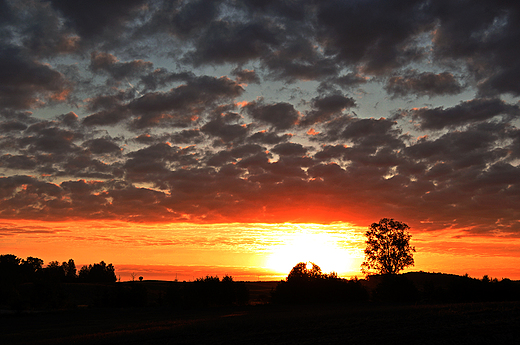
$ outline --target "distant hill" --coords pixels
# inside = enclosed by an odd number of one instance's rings
[[[496,280],[485,277],[481,279],[473,278],[466,275],[462,276],[452,274],[420,272],[410,272],[391,277],[387,277],[380,275],[372,275],[360,281],[371,294],[373,300],[390,300],[411,302],[438,303],[497,301],[520,300],[520,281],[513,281],[509,279]]]

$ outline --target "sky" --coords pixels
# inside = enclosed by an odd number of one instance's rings
[[[125,280],[134,272],[145,276],[189,279],[208,274],[232,274],[266,279],[287,271],[299,261],[313,260],[347,276],[358,274],[364,247],[363,233],[371,223],[390,217],[410,225],[418,270],[520,279],[520,4],[511,1],[427,0],[280,1],[260,0],[172,1],[157,0],[73,1],[0,0],[0,253],[40,257],[46,261],[75,259],[77,263],[113,262]]]

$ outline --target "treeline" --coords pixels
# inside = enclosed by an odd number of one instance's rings
[[[12,254],[0,255],[0,309],[12,309],[17,310],[40,309],[75,308],[79,305],[93,307],[131,307],[160,306],[175,309],[184,309],[231,305],[243,305],[249,303],[249,291],[244,282],[235,282],[232,277],[227,275],[221,278],[210,276],[198,279],[193,282],[168,282],[160,292],[153,291],[153,283],[138,282],[134,281],[124,283],[116,282],[115,266],[103,262],[82,266],[78,272],[73,258],[65,262],[51,261],[45,268],[43,260],[33,257],[22,259]]]
[[[509,279],[492,279],[485,275],[482,279],[472,278],[467,275],[461,276],[437,273],[416,272],[401,274],[373,275],[363,280],[354,279],[350,280],[339,278],[335,273],[327,274],[322,273],[320,268],[314,264],[299,263],[291,271],[285,280],[280,282],[271,294],[273,303],[292,304],[319,303],[341,303],[352,304],[375,303],[410,304],[431,304],[454,303],[520,301],[520,282],[516,282]]]
[[[380,300],[393,300],[417,303],[452,303],[485,302],[516,301],[520,300],[520,282],[511,280],[507,278],[499,279],[496,278],[492,279],[486,275],[481,279],[469,277],[467,274],[463,276],[439,273],[411,272],[393,277],[373,277],[380,281],[377,286],[375,293],[376,298]]]
[[[44,268],[44,260],[34,257],[27,257],[25,260],[11,254],[0,255],[0,276],[2,280],[16,284],[41,281],[68,282],[97,283],[110,283],[116,281],[115,269],[112,264],[107,264],[103,261],[94,264],[82,266],[78,273],[76,267],[74,260],[70,259],[66,262],[52,261]]]
[[[116,281],[114,265],[103,262],[82,266],[78,271],[73,259],[60,263],[54,260],[44,267],[43,260],[33,257],[22,259],[8,253],[0,256],[0,309],[11,309],[15,310],[73,308],[81,305],[92,307],[135,307],[154,306],[175,309],[203,308],[220,306],[243,305],[256,302],[265,304],[265,300],[251,302],[247,283],[234,281],[232,277],[227,275],[222,278],[209,276],[190,282],[135,281],[122,283]],[[284,280],[280,281],[270,293],[270,304],[294,304],[327,303],[350,305],[374,303],[411,304],[428,304],[509,301],[520,301],[520,282],[503,279],[492,279],[487,276],[479,279],[469,277],[437,273],[416,272],[401,274],[372,275],[364,279],[345,279],[338,277],[336,273],[323,273],[316,264],[298,263]]]
[[[169,285],[165,297],[166,306],[177,309],[184,309],[206,307],[233,305],[243,305],[249,303],[249,291],[244,282],[235,282],[231,276],[225,275],[222,280],[218,277],[208,276],[204,278],[197,278],[194,282],[186,283],[173,283]]]
[[[92,283],[116,283],[115,269],[113,265],[103,262],[82,266],[78,272],[73,258],[65,262],[51,261],[45,268],[43,259],[35,257],[29,257],[23,259],[11,254],[0,255],[0,308],[22,309],[41,308],[59,308],[66,307],[75,299],[70,297],[70,293],[75,289],[65,287],[65,284]]]
[[[336,273],[325,274],[321,271],[320,267],[313,263],[309,265],[302,262],[296,265],[291,271],[285,280],[280,282],[271,294],[273,303],[290,304],[321,303],[346,303],[351,304],[368,302],[369,298],[369,292],[358,279],[348,280],[339,278]]]

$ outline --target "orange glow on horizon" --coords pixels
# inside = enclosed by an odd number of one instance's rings
[[[334,271],[343,277],[362,277],[360,266],[364,256],[364,232],[366,228],[343,223],[322,224],[312,223],[230,223],[208,224],[184,223],[136,223],[108,220],[55,222],[0,219],[0,254],[13,254],[21,258],[32,256],[42,258],[46,264],[55,260],[61,262],[73,258],[78,266],[103,261],[114,264],[117,274],[123,280],[129,280],[131,272],[155,279],[172,280],[178,275],[181,280],[189,280],[210,274],[222,275],[227,274],[246,280],[277,280],[285,278],[293,267],[300,262],[314,262],[326,273]],[[425,232],[412,228],[412,244],[418,249],[414,256],[416,265],[405,271],[439,272],[462,275],[466,273],[473,277],[481,277],[485,274],[498,278],[520,279],[520,239],[509,238],[453,237],[453,231]]]
[[[315,224],[296,224],[293,231],[283,236],[282,243],[273,247],[272,252],[267,258],[265,267],[281,273],[288,272],[299,262],[312,262],[319,266],[324,273],[337,272],[340,276],[355,273],[359,274],[359,270],[356,266],[362,258],[362,251],[359,246],[361,239],[359,234],[345,234],[331,233],[326,230],[326,226]],[[340,241],[350,241],[351,245],[347,248],[341,246]],[[356,246],[352,246],[355,242]]]

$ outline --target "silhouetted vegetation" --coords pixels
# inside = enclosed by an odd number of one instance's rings
[[[115,267],[111,264],[99,263],[82,267],[78,276],[73,258],[65,262],[51,261],[45,268],[43,260],[35,257],[27,257],[25,260],[11,254],[0,255],[0,306],[5,306],[16,309],[28,309],[32,308],[45,309],[50,308],[52,309],[66,307],[68,304],[70,288],[65,287],[64,284],[75,283],[96,283],[109,284],[115,282]]]
[[[396,274],[406,267],[414,265],[413,252],[415,252],[415,248],[409,244],[411,237],[408,231],[410,227],[406,224],[393,219],[383,218],[377,223],[373,223],[365,234],[366,238],[365,259],[361,266],[364,273],[368,273],[373,270],[380,274]]]
[[[193,282],[189,283],[179,283],[175,282],[170,285],[167,292],[166,297],[167,302],[170,307],[183,309],[195,307],[221,306],[226,305],[242,305],[248,303],[249,299],[249,291],[243,282],[235,282],[231,276],[226,275],[221,281],[218,277],[209,276],[197,279]]]
[[[520,282],[516,281],[514,282],[509,279],[491,279],[486,275],[482,279],[472,278],[467,275],[461,276],[437,273],[413,272],[404,275],[414,282],[419,291],[418,302],[423,303],[457,303],[476,302],[507,301],[520,300]]]
[[[380,281],[372,292],[372,300],[376,302],[394,303],[401,304],[413,304],[417,302],[419,297],[419,292],[415,284],[404,275],[387,274],[387,275],[380,276]]]
[[[117,279],[115,273],[115,267],[111,264],[106,264],[103,260],[100,263],[92,265],[84,266],[80,269],[78,276],[79,280],[83,282],[92,283],[114,283]]]
[[[117,283],[105,286],[101,293],[93,299],[93,306],[100,307],[116,307],[120,308],[125,307],[143,307],[147,305],[147,301],[148,293],[147,289],[143,284],[139,284],[135,282],[131,282],[127,283]]]
[[[298,263],[282,282],[235,282],[231,276],[218,277],[208,276],[189,282],[167,282],[139,280],[121,283],[116,281],[114,266],[103,262],[83,266],[78,273],[73,259],[60,263],[54,260],[45,267],[42,259],[34,257],[24,259],[8,254],[0,256],[0,309],[22,310],[35,309],[68,309],[80,306],[98,307],[167,307],[171,309],[197,309],[224,306],[236,306],[263,303],[305,305],[324,303],[337,305],[368,304],[429,304],[520,301],[520,282],[507,279],[495,279],[485,276],[481,279],[440,273],[413,272],[402,274],[371,275],[364,279],[342,279],[335,273],[323,273],[317,264]],[[254,287],[254,300],[250,301],[249,287]]]
[[[281,281],[272,293],[272,301],[275,303],[284,303],[297,304],[330,302],[337,303],[359,303],[368,301],[369,294],[365,288],[357,279],[349,280],[339,278],[336,273],[325,274],[321,271],[320,267],[313,263],[308,268],[306,263],[300,262],[290,272],[285,281]]]

